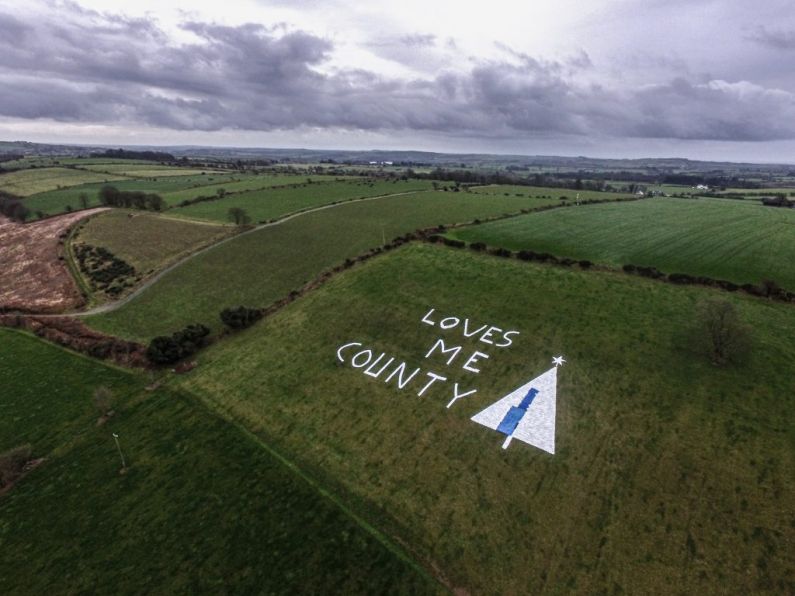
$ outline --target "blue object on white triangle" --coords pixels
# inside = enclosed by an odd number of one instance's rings
[[[555,429],[556,407],[557,365],[563,363],[562,359],[554,367],[523,385],[471,418],[475,422],[507,435],[502,447],[506,449],[514,438],[534,446],[551,454],[555,454]]]

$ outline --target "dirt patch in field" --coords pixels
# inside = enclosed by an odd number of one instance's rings
[[[82,219],[105,209],[91,209],[27,224],[21,224],[0,216],[0,305],[0,310],[16,310],[41,313],[56,313],[80,307],[85,302],[65,262],[63,243],[70,227]]]

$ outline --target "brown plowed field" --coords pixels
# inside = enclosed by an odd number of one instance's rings
[[[61,312],[82,306],[83,298],[62,256],[64,249],[61,238],[75,222],[104,209],[92,209],[64,215],[28,224],[20,224],[0,216],[0,309],[45,313]]]

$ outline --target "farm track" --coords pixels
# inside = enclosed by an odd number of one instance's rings
[[[377,200],[387,198],[415,194],[422,191],[407,191],[403,192],[387,194],[370,197],[357,198],[311,208],[289,214],[275,221],[258,225],[248,230],[231,236],[197,251],[174,263],[156,274],[147,280],[136,290],[120,300],[108,303],[86,310],[61,313],[56,315],[36,315],[53,317],[60,316],[85,317],[113,312],[129,303],[166,275],[190,260],[200,255],[217,248],[228,242],[267,228],[277,226],[296,218],[308,214],[353,203]]]

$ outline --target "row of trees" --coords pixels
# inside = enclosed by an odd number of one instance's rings
[[[141,191],[122,191],[111,185],[107,185],[102,187],[99,193],[100,202],[105,206],[116,207],[133,208],[142,210],[161,211],[166,207],[166,203],[160,195],[152,193],[145,193]]]
[[[90,157],[95,158],[130,159],[139,160],[145,160],[161,162],[173,162],[177,161],[176,157],[170,153],[153,151],[139,151],[120,149],[110,149],[103,152],[90,153]]]

